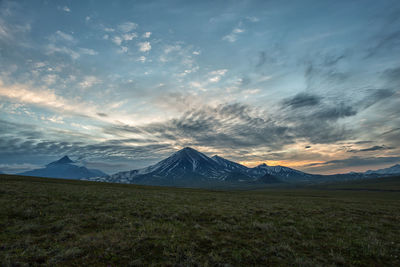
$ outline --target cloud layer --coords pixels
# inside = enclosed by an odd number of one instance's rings
[[[49,2],[40,3],[0,1],[0,166],[7,170],[37,166],[66,154],[83,159],[85,163],[103,167],[109,172],[145,166],[158,160],[184,146],[192,146],[210,154],[217,154],[253,166],[263,162],[285,165],[312,172],[332,173],[366,169],[372,166],[385,167],[396,162],[400,154],[400,118],[400,65],[395,55],[399,54],[400,3],[393,1],[367,1],[363,4],[343,1],[330,4],[315,0],[287,3],[279,1],[251,1],[229,3],[205,1],[183,5],[162,1],[147,3],[79,3],[72,6]]]

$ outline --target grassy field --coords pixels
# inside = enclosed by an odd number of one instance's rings
[[[323,186],[292,189],[279,188],[247,191],[217,191],[152,187],[0,175],[0,266],[29,265],[69,265],[122,266],[165,265],[236,266],[259,265],[332,266],[338,265],[371,266],[400,266],[400,178],[390,178],[365,182],[356,182]]]

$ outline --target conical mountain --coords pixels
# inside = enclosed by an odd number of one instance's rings
[[[77,179],[88,178],[93,177],[104,176],[108,175],[99,170],[91,169],[87,169],[86,167],[78,165],[67,156],[64,156],[58,160],[50,163],[45,166],[45,168],[37,169],[21,173],[20,175],[32,176],[45,177],[56,178]]]
[[[186,147],[176,152],[169,157],[161,161],[156,164],[140,170],[138,172],[139,175],[150,174],[154,176],[171,177],[178,178],[183,177],[188,175],[197,176],[203,176],[209,178],[213,178],[218,177],[221,173],[221,167],[214,160],[202,153],[190,147]]]
[[[46,165],[48,166],[61,164],[65,164],[74,163],[67,155],[58,160],[50,163]]]

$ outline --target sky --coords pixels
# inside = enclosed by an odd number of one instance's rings
[[[251,167],[263,163],[286,166],[311,173],[332,174],[388,167],[400,162],[400,1],[380,0],[329,1],[315,0],[293,1],[60,1],[16,1],[0,0],[0,172],[15,173],[40,167],[65,155],[89,167],[112,173],[144,167],[153,164],[181,148],[190,146],[210,156],[216,154]]]

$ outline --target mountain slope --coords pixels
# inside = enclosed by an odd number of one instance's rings
[[[382,169],[374,170],[369,170],[364,173],[368,175],[374,174],[383,175],[393,175],[400,174],[400,164],[397,164],[390,167]]]
[[[214,156],[210,158],[212,159],[216,162],[223,168],[227,171],[235,172],[246,173],[247,172],[249,168],[245,166],[232,161],[228,160],[217,155]]]
[[[269,184],[281,183],[282,181],[275,176],[268,173],[267,172],[264,176],[257,178],[257,181],[262,183]]]
[[[56,161],[47,164],[45,168],[37,169],[21,173],[19,175],[33,176],[46,177],[58,178],[77,179],[87,178],[99,176],[104,176],[108,175],[99,170],[90,170],[83,166],[76,165],[68,156],[64,156],[64,157]]]

